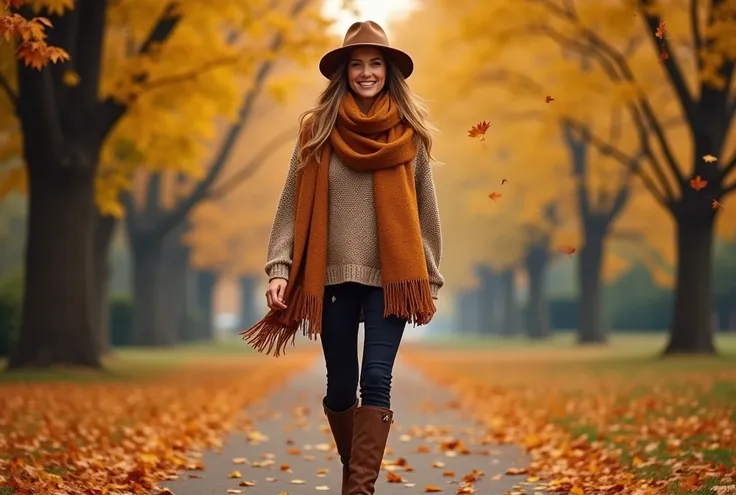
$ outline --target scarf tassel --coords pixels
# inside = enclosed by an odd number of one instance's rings
[[[436,308],[431,293],[429,281],[426,278],[406,281],[390,282],[383,284],[384,294],[384,319],[392,315],[406,320],[415,326],[429,323],[436,311]]]
[[[258,352],[277,357],[284,353],[288,344],[295,345],[296,334],[300,331],[311,340],[316,340],[316,336],[321,332],[322,304],[321,299],[297,289],[293,295],[291,302],[285,310],[279,311],[271,311],[261,320],[253,326],[238,333],[246,342]]]

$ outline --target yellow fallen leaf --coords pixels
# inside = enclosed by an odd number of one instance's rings
[[[237,470],[233,470],[235,471],[230,472],[228,476],[230,478],[240,478],[242,477],[241,473]]]

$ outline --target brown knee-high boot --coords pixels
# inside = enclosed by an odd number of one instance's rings
[[[373,495],[375,491],[375,484],[380,472],[381,465],[391,425],[393,421],[393,412],[385,408],[370,406],[364,406],[356,409],[354,416],[354,422],[350,466],[349,487],[347,495]]]
[[[334,412],[330,410],[323,404],[324,412],[328,420],[341,462],[343,466],[342,471],[342,482],[341,495],[347,495],[348,491],[349,465],[353,433],[354,413],[357,407],[357,399],[353,406],[348,410],[341,412]]]

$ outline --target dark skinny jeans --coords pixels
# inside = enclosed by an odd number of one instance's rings
[[[339,412],[349,409],[356,401],[356,390],[360,384],[361,406],[376,406],[390,409],[390,397],[393,366],[407,321],[396,317],[384,318],[383,289],[356,283],[344,283],[325,287],[321,340],[327,371],[327,387],[325,405],[330,411]],[[364,314],[364,344],[362,366],[359,375],[358,350],[358,335],[361,306]]]

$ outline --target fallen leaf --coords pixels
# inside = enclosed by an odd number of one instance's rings
[[[325,485],[319,485],[321,486],[316,486],[315,489],[317,491],[328,491],[329,489],[329,487]]]
[[[436,461],[432,463],[432,467],[435,468],[441,468],[445,467],[445,463],[444,463],[440,461]]]
[[[230,472],[228,476],[230,478],[241,478],[242,476],[240,472],[236,470]]]
[[[301,453],[300,449],[295,448],[291,448],[287,451],[289,455],[300,455]]]
[[[294,479],[289,482],[292,484],[296,484],[298,485],[305,484],[305,481],[300,479]]]
[[[227,492],[229,494],[242,494],[243,492],[242,490],[236,489],[228,489]]]
[[[235,464],[245,464],[248,462],[246,458],[240,457],[236,457],[238,458],[233,458],[232,461]]]
[[[388,471],[386,475],[387,482],[392,483],[401,483],[404,481],[402,477],[396,473],[392,471]]]
[[[239,486],[250,487],[255,486],[256,483],[254,481],[250,481],[246,480],[245,481],[241,481],[239,484]]]
[[[454,478],[455,476],[455,472],[453,471],[444,471],[442,474],[443,477],[450,477]]]
[[[442,488],[439,487],[435,485],[426,485],[424,489],[425,494],[426,493],[433,493],[442,492]]]

